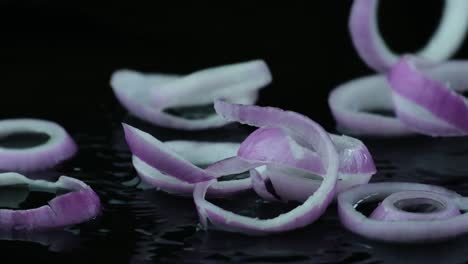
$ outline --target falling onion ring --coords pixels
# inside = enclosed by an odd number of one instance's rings
[[[87,185],[81,181],[66,176],[62,176],[55,182],[50,182],[42,180],[31,180],[17,173],[2,173],[0,176],[0,185],[3,186],[25,184],[32,190],[53,192],[59,189],[64,189],[70,192],[58,196],[53,199],[46,205],[34,209],[22,210],[0,209],[0,231],[40,231],[60,228],[84,222],[94,218],[100,213],[100,202],[99,198],[93,190]]]
[[[202,225],[207,229],[209,220],[216,228],[253,235],[261,235],[282,232],[303,227],[313,222],[321,216],[333,199],[335,193],[339,163],[338,155],[328,134],[323,128],[313,121],[306,117],[297,113],[282,110],[277,108],[252,106],[236,105],[217,100],[215,106],[216,112],[229,120],[260,127],[271,126],[279,126],[287,131],[297,141],[306,146],[314,149],[321,158],[325,172],[324,179],[317,191],[306,200],[303,204],[288,212],[271,219],[258,219],[239,215],[223,209],[206,200],[205,195],[210,186],[217,181],[213,180],[196,184],[194,192],[194,199]]]
[[[441,187],[415,183],[376,183],[358,186],[348,190],[338,195],[338,210],[341,221],[344,226],[353,232],[368,238],[381,241],[407,243],[436,241],[444,240],[468,233],[468,213],[461,214],[454,208],[455,206],[460,210],[466,208],[465,198],[454,192]],[[409,213],[404,213],[405,205],[400,204],[397,208],[393,207],[387,212],[381,212],[389,209],[387,204],[395,202],[403,202],[412,205],[424,204],[436,207],[440,215],[436,213],[419,213],[415,212]],[[387,199],[369,218],[355,209],[361,203],[378,199]],[[400,211],[396,215],[394,211]]]
[[[354,0],[349,21],[349,27],[351,34],[353,43],[358,52],[359,56],[365,61],[368,66],[379,72],[386,72],[399,60],[399,56],[395,54],[387,47],[378,30],[377,11],[379,0]],[[445,7],[443,12],[441,21],[438,28],[426,46],[415,54],[423,60],[437,62],[443,61],[452,56],[462,43],[468,27],[468,2],[464,0],[445,0]]]
[[[35,119],[8,119],[0,121],[0,137],[6,137],[13,134],[28,132],[45,134],[49,137],[47,141],[41,145],[25,148],[12,148],[0,147],[0,170],[9,171],[36,171],[46,169],[54,166],[63,161],[73,156],[77,152],[77,147],[73,140],[65,130],[59,125],[50,121]]]
[[[259,90],[271,82],[271,74],[265,62],[260,60],[246,62],[212,68],[193,73],[185,77],[167,74],[145,74],[131,70],[119,70],[113,73],[110,83],[116,96],[122,105],[131,113],[137,117],[153,124],[165,127],[188,130],[198,130],[223,126],[229,122],[214,114],[195,119],[189,119],[173,115],[164,111],[167,107],[190,106],[205,104],[211,104],[214,98],[224,98],[230,101],[245,104],[253,104],[257,99]]]

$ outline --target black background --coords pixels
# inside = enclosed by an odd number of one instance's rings
[[[254,1],[211,3],[196,1],[169,1],[126,1],[0,0],[0,118],[23,117],[39,117],[58,121],[68,129],[80,145],[80,155],[64,168],[80,167],[83,173],[70,175],[83,179],[94,187],[107,207],[104,216],[95,223],[81,227],[81,235],[89,244],[81,244],[82,250],[72,255],[51,253],[32,244],[0,243],[0,254],[8,251],[13,258],[30,258],[37,263],[44,263],[91,259],[97,253],[100,261],[126,262],[138,253],[145,255],[147,251],[170,260],[176,260],[181,252],[170,247],[158,247],[145,240],[150,238],[132,230],[144,226],[156,230],[165,228],[152,223],[153,217],[137,220],[134,205],[122,207],[108,204],[117,195],[146,204],[176,225],[188,226],[189,234],[183,228],[176,238],[192,237],[194,247],[202,249],[208,257],[193,253],[186,256],[205,260],[213,256],[212,264],[221,259],[211,249],[236,247],[251,242],[252,252],[274,253],[283,247],[282,243],[292,243],[300,253],[309,254],[312,247],[334,249],[339,237],[330,245],[308,238],[316,235],[333,236],[339,225],[335,214],[331,228],[326,221],[301,233],[287,234],[280,238],[247,239],[242,236],[195,232],[196,217],[190,202],[182,201],[158,193],[144,194],[134,188],[122,190],[122,185],[107,187],[120,176],[110,172],[117,147],[128,163],[128,151],[125,146],[114,146],[116,141],[123,143],[118,122],[124,118],[124,112],[117,102],[109,85],[109,78],[114,69],[129,68],[143,71],[185,74],[207,67],[260,58],[267,62],[273,74],[273,83],[262,91],[259,104],[275,106],[306,114],[333,132],[334,124],[327,105],[328,93],[337,85],[347,80],[374,73],[358,57],[351,43],[347,25],[351,1],[338,0],[262,2]],[[429,171],[465,178],[464,166],[468,147],[465,141],[435,140],[420,137],[397,141],[366,141],[375,158],[379,171],[378,180],[400,179],[438,183],[439,179]],[[380,28],[393,50],[407,52],[416,50],[428,40],[438,22],[443,0],[414,1],[400,0],[383,0],[380,10]],[[397,247],[372,244],[373,250],[390,264],[401,254],[419,260],[425,255],[444,257],[453,255],[451,247],[464,248],[463,243],[402,251]],[[342,263],[380,263],[366,260],[372,253],[357,252],[349,259],[345,253],[329,251],[327,264],[338,260],[337,254],[344,254]],[[443,183],[466,192],[468,188],[463,182],[450,181]],[[432,152],[429,146],[421,157],[412,144],[420,148],[432,143],[439,148]],[[462,149],[463,158],[455,159],[453,154],[444,156],[439,153],[450,153],[457,147]],[[357,245],[361,240],[342,229],[337,229],[345,238],[354,238]],[[468,43],[455,56],[461,58],[468,56]],[[281,259],[269,258],[259,259],[238,255],[238,259],[272,261]],[[104,227],[111,229],[108,237],[96,234]],[[411,175],[421,173],[421,167],[426,178],[403,178]],[[129,164],[123,177],[135,177]],[[102,183],[93,182],[98,177],[102,177]],[[438,254],[440,247],[445,253]]]
[[[304,113],[327,126],[331,124],[331,118],[326,101],[327,95],[334,86],[353,78],[372,73],[357,56],[351,43],[347,25],[351,0],[313,1],[312,6],[305,1],[289,1],[281,3],[251,1],[214,3],[187,1],[170,1],[169,5],[161,1],[84,1],[36,0],[0,0],[0,53],[2,101],[0,110],[1,116],[34,116],[52,118],[56,116],[90,119],[104,111],[110,111],[109,106],[116,104],[108,83],[110,74],[116,69],[123,68],[183,74],[207,67],[259,58],[264,59],[272,69],[274,83],[263,91],[259,104],[276,106]],[[395,1],[383,1],[380,9],[381,29],[390,46],[397,51],[414,51],[428,40],[438,21],[443,0],[423,1]],[[468,51],[465,44],[457,56],[462,58]]]

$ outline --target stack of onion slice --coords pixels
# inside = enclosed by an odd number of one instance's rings
[[[224,101],[216,100],[215,105],[216,112],[228,120],[260,127],[240,145],[228,143],[173,141],[163,143],[150,135],[129,125],[124,125],[125,137],[133,156],[134,165],[140,177],[151,185],[162,190],[180,195],[188,195],[192,190],[202,224],[207,228],[208,220],[216,227],[227,230],[251,234],[264,234],[280,232],[295,229],[309,224],[321,215],[335,196],[337,189],[343,190],[355,185],[367,183],[375,170],[372,159],[366,147],[358,140],[344,136],[329,135],[316,123],[302,115],[274,108],[231,104]],[[263,198],[273,200],[297,200],[305,203],[291,211],[269,220],[261,220],[238,215],[220,208],[205,199],[205,195],[220,197],[234,194],[251,188],[253,182],[255,191]],[[226,181],[218,181],[219,177],[249,171],[252,178]],[[194,165],[214,163],[204,169]],[[266,181],[271,181],[274,185],[272,190],[267,187]]]
[[[386,74],[390,82],[382,74],[353,80],[338,87],[330,94],[329,101],[330,107],[339,127],[350,133],[361,135],[397,136],[406,135],[416,132],[433,136],[453,136],[466,135],[466,127],[462,124],[466,115],[458,120],[454,120],[454,113],[461,109],[463,99],[447,89],[446,85],[437,81],[441,79],[453,86],[464,82],[463,68],[456,68],[453,64],[463,65],[463,62],[443,62],[456,51],[463,41],[468,25],[468,2],[461,0],[447,0],[440,25],[427,45],[412,58],[406,57],[401,58],[390,51],[385,44],[378,31],[377,18],[377,12],[378,0],[354,0],[349,25],[353,43],[364,62],[377,71]],[[368,112],[373,110],[396,111],[397,117],[385,116]],[[455,104],[450,107],[445,107],[447,113],[442,113],[438,110],[445,104]],[[422,76],[421,70],[433,71],[429,74]],[[409,68],[408,64],[414,65]],[[411,94],[413,99],[409,98]]]
[[[196,106],[211,104],[215,98],[223,98],[232,102],[247,104],[254,104],[257,98],[259,90],[271,82],[271,74],[265,62],[260,59],[246,62],[205,69],[182,77],[168,74],[145,74],[130,70],[118,70],[111,76],[111,85],[115,94],[123,106],[134,115],[153,124],[165,127],[189,130],[195,130],[219,127],[228,123],[214,113],[197,119],[189,119],[174,115],[164,111],[170,108]]]

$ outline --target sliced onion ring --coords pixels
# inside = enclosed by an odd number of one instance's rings
[[[231,104],[217,100],[215,106],[216,112],[229,120],[234,120],[243,123],[262,127],[267,126],[278,126],[293,134],[294,139],[304,145],[317,151],[318,155],[322,157],[323,166],[326,172],[322,184],[314,195],[310,196],[303,204],[288,212],[271,219],[263,220],[239,215],[225,210],[211,203],[205,199],[205,195],[210,185],[214,184],[215,180],[198,183],[194,191],[194,198],[202,225],[206,228],[208,220],[216,227],[226,230],[254,235],[282,232],[303,227],[311,223],[321,216],[334,197],[339,163],[338,156],[328,134],[323,128],[308,118],[300,114],[270,107],[246,106]]]
[[[186,160],[179,154],[159,140],[147,133],[126,124],[123,124],[126,141],[133,155],[137,157],[151,167],[156,168],[163,173],[167,175],[170,175],[182,181],[193,183],[214,179],[214,176]]]
[[[356,135],[395,136],[409,135],[413,132],[404,125],[398,118],[365,112],[371,110],[385,110],[393,112],[394,108],[392,99],[391,90],[385,77],[381,75],[374,75],[353,80],[339,86],[330,93],[328,102],[333,115],[338,124],[338,128],[344,132]]]
[[[77,152],[77,147],[70,135],[59,125],[53,122],[37,119],[7,119],[0,121],[0,137],[4,137],[16,133],[24,132],[43,133],[48,135],[49,139],[43,144],[27,148],[10,148],[0,147],[0,170],[9,171],[36,171],[46,169],[54,166],[67,159],[71,158]]]
[[[393,53],[386,45],[379,32],[378,27],[377,16],[378,0],[354,0],[349,22],[349,26],[353,43],[360,56],[366,63],[370,67],[380,72],[386,72],[398,61],[399,56]],[[426,46],[416,54],[417,56],[427,60],[437,62],[442,61],[450,57],[460,46],[463,42],[468,26],[468,2],[464,0],[446,0],[441,22],[438,28]]]
[[[249,72],[229,71],[229,66],[224,73],[222,68],[217,70],[213,69],[206,71],[203,78],[199,79],[166,74],[144,74],[130,70],[119,70],[113,73],[110,83],[116,96],[122,105],[132,114],[141,119],[156,125],[177,129],[198,130],[224,126],[228,122],[215,114],[199,119],[188,119],[172,115],[162,111],[168,106],[180,106],[212,103],[214,97],[221,97],[233,102],[248,104],[253,104],[257,99],[259,90],[271,81],[271,75],[265,63],[259,60],[236,65],[240,68],[245,67],[256,71]],[[158,91],[163,86],[163,92],[159,98],[152,101],[152,97],[157,97]],[[155,108],[154,104],[160,104]],[[240,73],[244,75],[235,75]]]
[[[373,212],[370,217],[370,218],[378,220],[390,221],[413,220],[426,220],[445,219],[460,215],[460,211],[457,206],[454,200],[442,195],[433,192],[417,191],[403,191],[394,193],[385,198]],[[418,206],[423,206],[431,207],[435,211],[423,212],[412,212],[404,209]]]
[[[271,74],[265,62],[261,60],[255,60],[246,62],[214,67],[195,72],[186,76],[181,77],[174,81],[162,83],[158,88],[152,90],[151,95],[152,106],[159,109],[171,106],[187,106],[211,103],[218,98],[230,98],[234,95],[243,95],[258,91],[258,90],[271,82],[272,78]]]
[[[315,151],[302,147],[281,129],[267,127],[258,129],[248,136],[242,143],[238,152],[238,157],[253,163],[259,163],[266,164],[270,163],[281,164],[285,166],[295,168],[288,170],[285,168],[281,171],[275,171],[267,166],[261,170],[256,171],[253,175],[253,183],[254,189],[259,191],[259,196],[269,200],[278,195],[283,201],[292,200],[304,201],[315,192],[321,183],[323,177],[315,177],[311,178],[305,177],[301,170],[309,171],[319,176],[324,175],[324,170],[322,166],[320,158]],[[330,134],[332,140],[340,157],[340,164],[337,187],[337,191],[340,192],[356,185],[368,183],[372,175],[375,174],[376,170],[372,157],[364,144],[355,138]],[[269,188],[275,190],[274,194],[270,193],[266,187],[260,185],[268,183],[273,185]]]
[[[202,165],[216,163],[211,167],[222,167],[222,171],[229,174],[235,174],[248,170],[250,166],[245,167],[237,162],[235,155],[239,147],[239,143],[194,142],[196,141],[168,141],[163,143],[187,161],[193,164]],[[141,179],[146,183],[158,189],[172,194],[184,196],[192,196],[195,184],[182,181],[170,175],[165,175],[155,168],[152,167],[137,157],[133,155],[133,165]],[[207,194],[211,197],[223,197],[251,189],[251,181],[249,177],[244,179],[217,182],[211,186]],[[230,166],[238,171],[232,172],[225,167]],[[210,172],[216,169],[207,167]]]
[[[370,239],[391,242],[409,243],[416,242],[428,242],[449,239],[468,232],[468,214],[465,213],[460,215],[445,219],[437,220],[412,220],[390,221],[382,221],[366,217],[355,209],[356,205],[364,200],[372,199],[374,197],[385,197],[397,192],[408,191],[420,191],[442,195],[454,201],[457,205],[462,198],[459,194],[441,187],[414,183],[397,183],[376,183],[358,186],[348,190],[338,195],[338,210],[340,219],[344,226],[353,232],[361,235]]]
[[[100,211],[100,202],[99,198],[93,190],[83,182],[66,176],[62,176],[55,182],[51,182],[40,180],[31,180],[17,173],[2,173],[0,176],[0,186],[4,186],[22,184],[27,184],[30,189],[48,191],[56,190],[59,188],[69,190],[72,192],[57,196],[46,205],[34,209],[20,210],[0,209],[0,231],[37,231],[54,229],[68,226],[84,222],[96,217]]]
[[[408,128],[423,134],[434,136],[460,136],[468,134],[468,106],[466,98],[454,91],[460,92],[468,90],[468,79],[467,75],[468,67],[468,61],[451,61],[422,70],[418,68],[410,57],[403,57],[392,69],[388,76],[393,93],[393,99],[397,115],[402,122],[406,124]]]

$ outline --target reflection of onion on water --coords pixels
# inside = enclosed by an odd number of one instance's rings
[[[30,242],[42,245],[48,247],[48,250],[54,252],[65,252],[70,251],[79,246],[80,237],[78,235],[66,230],[53,230],[55,231],[41,232],[0,232],[0,240],[10,241],[25,242]]]

